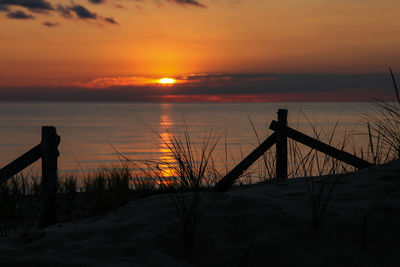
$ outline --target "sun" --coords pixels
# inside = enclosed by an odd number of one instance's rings
[[[172,78],[165,77],[160,79],[157,81],[161,84],[173,84],[177,81],[176,80]]]

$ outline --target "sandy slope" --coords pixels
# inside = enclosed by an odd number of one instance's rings
[[[327,210],[327,217],[318,230],[313,229],[311,223],[311,210],[305,182],[301,180],[254,186],[232,190],[224,195],[208,194],[206,201],[215,200],[214,204],[206,211],[200,222],[195,244],[193,248],[185,248],[180,233],[181,225],[168,195],[154,196],[131,203],[115,211],[103,215],[74,222],[56,225],[47,229],[42,233],[33,233],[33,242],[27,243],[20,237],[0,239],[0,266],[28,265],[33,266],[62,266],[66,265],[83,266],[91,265],[110,266],[286,266],[400,266],[400,162],[396,161],[382,166],[365,169],[354,174],[344,175],[340,177]],[[388,189],[392,191],[371,214],[367,227],[366,244],[362,245],[360,217],[379,194]]]

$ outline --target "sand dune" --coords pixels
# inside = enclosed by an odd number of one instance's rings
[[[19,236],[0,239],[0,260],[1,266],[59,266],[85,266],[89,265],[106,266],[280,266],[399,266],[400,260],[400,161],[395,161],[385,165],[368,168],[352,174],[339,176],[332,198],[327,208],[326,216],[319,229],[315,230],[312,226],[311,208],[306,185],[303,179],[295,179],[291,181],[237,188],[223,194],[209,193],[204,202],[214,201],[214,204],[207,209],[200,221],[194,247],[185,247],[180,233],[181,225],[169,195],[159,195],[136,201],[107,214],[68,223],[58,224],[40,232],[31,234],[33,240],[28,243]],[[377,207],[371,210],[366,230],[365,243],[361,241],[361,218],[371,204],[381,195],[386,196]]]

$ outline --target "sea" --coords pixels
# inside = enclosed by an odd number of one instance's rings
[[[277,120],[277,109],[288,109],[288,126],[312,136],[317,132],[321,139],[329,139],[333,131],[335,140],[339,145],[345,136],[351,136],[348,149],[365,146],[367,141],[367,122],[366,117],[375,107],[370,103],[336,103],[331,102],[309,103],[194,103],[187,104],[163,103],[75,103],[68,102],[30,103],[4,103],[0,103],[0,169],[41,142],[41,127],[48,125],[55,126],[61,139],[59,147],[60,154],[58,164],[60,173],[80,173],[96,171],[101,168],[117,166],[124,160],[156,160],[168,159],[170,156],[165,144],[171,141],[171,136],[178,138],[189,138],[191,145],[200,147],[206,142],[217,143],[213,156],[216,166],[221,169],[229,170],[255,148],[261,142],[273,132],[268,128],[272,120]],[[39,172],[40,161],[25,170],[34,174]]]

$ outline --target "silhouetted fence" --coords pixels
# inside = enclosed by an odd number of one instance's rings
[[[230,189],[236,180],[260,157],[275,144],[276,146],[276,178],[281,179],[287,179],[287,168],[288,164],[287,145],[287,137],[328,155],[346,163],[359,169],[368,167],[374,165],[368,162],[342,150],[339,150],[331,146],[287,126],[287,117],[288,111],[284,109],[278,109],[278,121],[273,120],[269,128],[275,132],[270,136],[246,157],[215,185],[215,191],[224,192]],[[56,128],[52,126],[42,126],[42,142],[0,170],[0,184],[4,182],[36,161],[42,159],[41,207],[41,227],[45,227],[53,224],[57,222],[56,211],[57,176],[57,160],[59,155],[58,146],[60,142],[60,138],[56,132]]]
[[[287,126],[287,117],[288,111],[284,109],[278,109],[278,121],[273,120],[269,128],[275,132],[270,136],[245,158],[215,185],[215,191],[224,192],[230,189],[236,180],[260,157],[275,144],[276,146],[276,178],[281,179],[287,179],[287,138],[290,138],[294,140],[319,151],[346,163],[359,169],[368,167],[374,165],[349,153],[335,148],[316,139],[302,133]]]
[[[60,136],[57,135],[56,128],[52,126],[42,126],[42,136],[41,143],[37,145],[21,156],[0,170],[0,184],[5,182],[13,176],[21,171],[41,158],[42,160],[42,171],[41,194],[41,227],[46,227],[57,222],[56,211],[56,201],[57,179],[57,160],[59,155],[58,146],[60,142]]]

